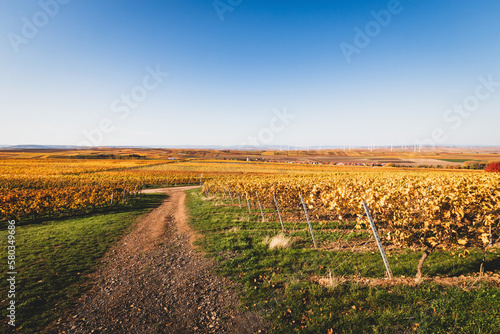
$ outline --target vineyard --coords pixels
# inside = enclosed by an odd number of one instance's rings
[[[271,174],[220,175],[206,181],[198,194],[192,194],[194,225],[205,238],[201,244],[205,250],[220,262],[221,272],[242,285],[245,307],[266,314],[273,324],[272,331],[278,333],[391,332],[418,332],[427,333],[448,332],[452,329],[462,333],[477,332],[478,326],[494,334],[500,319],[497,309],[500,278],[498,256],[500,236],[500,177],[499,173],[432,171],[415,171],[392,169],[347,168],[334,170],[289,171]],[[368,216],[377,224],[373,232]],[[375,235],[380,235],[382,241],[378,247]]]
[[[73,224],[94,224],[94,217],[103,236],[109,232],[107,217],[120,217],[149,201],[147,196],[138,196],[144,189],[190,185],[202,186],[187,192],[188,209],[192,218],[190,224],[202,236],[198,242],[206,254],[217,260],[219,273],[240,285],[243,306],[272,322],[272,330],[278,333],[301,332],[400,332],[419,327],[423,333],[439,332],[443,328],[457,328],[460,333],[474,332],[477,321],[484,321],[484,328],[497,328],[500,320],[498,305],[500,220],[500,173],[479,171],[388,168],[383,167],[314,165],[210,160],[185,160],[181,161],[108,159],[8,159],[0,160],[0,221],[15,219],[21,231],[42,228],[51,235],[51,228],[61,223],[70,231]],[[61,273],[55,271],[51,279],[36,278],[32,282],[51,281]],[[92,238],[81,238],[74,238],[83,244],[97,242]],[[374,234],[367,213],[372,217],[378,231]],[[374,235],[380,235],[382,249],[380,253]],[[381,253],[387,257],[389,269],[384,268]],[[43,250],[47,242],[43,238],[37,241]],[[73,244],[69,242],[67,250],[73,250]],[[54,225],[35,224],[49,221]]]
[[[156,167],[159,161],[115,161],[111,160],[95,161],[77,161],[12,159],[10,160],[0,160],[0,220],[24,218],[20,221],[68,215],[96,210],[126,203],[129,196],[136,195],[142,188],[175,186],[186,184],[200,184],[200,173],[187,170],[156,170],[141,169],[145,166]]]
[[[370,227],[361,202],[366,201],[385,241],[395,248],[423,251],[422,262],[418,269],[419,277],[422,263],[429,254],[438,249],[457,252],[462,255],[467,254],[468,249],[475,248],[485,249],[499,241],[500,213],[500,178],[498,174],[475,173],[411,172],[359,172],[351,171],[325,174],[282,176],[240,176],[211,179],[204,184],[203,192],[236,200],[254,208],[255,214],[262,216],[262,220],[278,219],[276,212],[281,209],[279,219],[286,222],[304,220],[301,199],[302,194],[308,214],[313,220],[322,222],[321,231],[328,223],[332,232],[354,228],[358,230],[367,232]],[[269,211],[267,218],[262,211]]]
[[[210,179],[230,175],[239,175],[247,173],[266,174],[280,173],[285,169],[283,165],[277,164],[224,163],[213,161],[198,162],[194,161],[174,162],[166,162],[162,160],[117,160],[107,159],[91,160],[69,159],[0,159],[0,220],[24,218],[22,221],[93,211],[125,203],[131,194],[136,194],[143,189],[198,184]],[[305,172],[306,166],[287,166],[287,170],[297,173]]]
[[[26,220],[85,212],[126,202],[129,194],[136,194],[140,189],[199,184],[207,180],[232,175],[254,174],[261,175],[272,175],[286,172],[297,174],[310,172],[307,166],[289,166],[281,164],[235,163],[223,163],[215,161],[193,161],[165,162],[165,160],[120,160],[106,159],[92,160],[70,159],[0,159],[0,220],[19,218]],[[315,168],[322,172],[325,168]]]
[[[191,184],[203,184],[202,192],[228,199],[248,206],[249,211],[259,215],[264,220],[280,221],[284,224],[300,222],[304,217],[303,204],[313,221],[319,223],[322,230],[347,236],[354,243],[357,233],[370,234],[368,221],[361,202],[366,202],[386,244],[396,248],[423,251],[423,262],[427,255],[438,249],[456,252],[463,255],[473,248],[484,249],[499,241],[500,177],[498,173],[445,171],[413,171],[385,168],[351,168],[238,162],[200,161],[167,162],[159,160],[89,160],[49,159],[41,160],[19,159],[0,160],[0,217],[29,220],[39,217],[61,216],[90,211],[126,204],[129,197],[143,189]],[[329,236],[324,238],[326,245],[335,238]],[[338,246],[345,236],[336,241]],[[351,247],[348,242],[341,247]]]

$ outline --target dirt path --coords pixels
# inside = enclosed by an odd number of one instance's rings
[[[124,237],[103,259],[101,269],[91,276],[92,285],[88,293],[79,299],[77,308],[65,323],[60,325],[60,331],[66,333],[252,333],[263,332],[264,322],[254,314],[237,310],[238,300],[233,290],[227,287],[235,287],[232,283],[211,273],[215,262],[193,252],[192,243],[196,236],[188,226],[184,202],[186,197],[185,190],[196,187],[182,187],[146,191],[168,193],[168,199],[159,207],[147,215],[137,224],[132,232]]]

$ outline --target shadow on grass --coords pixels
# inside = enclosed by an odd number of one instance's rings
[[[87,275],[99,267],[99,259],[105,254],[109,247],[123,236],[139,216],[159,206],[166,196],[162,194],[150,194],[135,198],[128,206],[105,212],[48,220],[42,224],[25,225],[16,230],[16,295],[16,325],[20,333],[40,333],[45,326],[59,317],[69,308],[73,307],[75,300],[86,288]],[[4,251],[3,257],[7,259],[7,231],[3,229],[0,233],[0,246]],[[6,296],[9,286],[7,280],[1,280],[0,285],[0,295]],[[6,332],[7,322],[0,326],[0,333]],[[4,305],[5,301],[1,301],[0,305]]]
[[[258,214],[248,218],[248,212],[221,205],[216,201],[206,201],[198,192],[188,192],[188,206],[191,216],[190,225],[203,236],[197,243],[210,256],[218,261],[217,273],[231,279],[237,284],[242,307],[258,313],[270,322],[270,332],[277,333],[476,333],[497,333],[500,326],[498,288],[481,282],[473,290],[424,282],[416,286],[401,284],[386,287],[369,286],[350,281],[342,282],[336,276],[384,278],[385,270],[380,254],[375,247],[364,252],[315,250],[305,224],[295,226],[295,223],[286,223],[297,236],[292,247],[288,249],[270,250],[263,240],[277,233],[280,229],[279,223],[275,224],[275,232],[270,224],[259,222]],[[424,264],[423,275],[428,276],[447,276],[468,275],[478,272],[483,256],[482,250],[474,249],[467,257],[459,257],[457,253],[440,251],[433,252]],[[414,277],[422,253],[402,250],[388,253],[395,276]],[[500,266],[499,250],[488,253],[484,269],[491,271]],[[330,286],[322,286],[313,279],[318,276],[328,277],[329,272],[333,273]]]
[[[486,261],[484,267],[486,272],[487,271],[495,271],[500,269],[500,257],[496,257],[496,258]]]
[[[463,275],[467,276],[476,273],[480,272],[480,267],[483,261],[483,254],[481,250],[471,250],[472,253],[463,258],[456,256],[449,256],[442,252],[433,254],[429,257],[428,273],[433,276],[459,276]],[[500,269],[500,257],[497,251],[488,252],[484,266],[485,271],[494,271]]]
[[[15,220],[17,226],[28,226],[42,224],[48,221],[55,222],[64,220],[68,218],[82,218],[91,216],[96,214],[123,213],[132,212],[141,209],[150,209],[158,206],[158,202],[167,197],[167,195],[158,193],[158,194],[139,195],[135,197],[131,197],[127,204],[120,204],[112,206],[93,208],[78,212],[64,212],[58,215],[48,215],[36,217],[22,217]],[[8,225],[8,221],[0,221],[0,229],[5,229]]]

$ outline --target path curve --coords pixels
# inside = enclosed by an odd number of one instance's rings
[[[125,236],[103,257],[101,268],[90,277],[92,284],[87,293],[79,299],[77,307],[60,328],[60,332],[67,333],[254,333],[263,332],[264,322],[255,314],[237,310],[238,299],[234,291],[234,283],[211,273],[216,263],[194,252],[192,244],[196,236],[189,227],[185,206],[186,190],[197,187],[185,187],[144,190],[144,193],[165,193],[169,196],[160,206],[141,218],[130,233]]]

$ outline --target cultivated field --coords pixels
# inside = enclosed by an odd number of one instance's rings
[[[273,162],[290,162],[335,164],[385,164],[390,163],[409,166],[458,166],[466,161],[486,162],[491,161],[500,161],[500,148],[496,147],[486,148],[482,147],[474,148],[454,148],[446,147],[424,148],[418,150],[414,147],[375,148],[371,150],[365,148],[317,149],[297,149],[284,147],[280,150],[239,150],[229,149],[225,150],[193,149],[144,149],[110,148],[78,150],[30,149],[8,150],[0,150],[0,158],[43,159],[137,159],[155,160],[175,159],[179,160],[192,159],[207,161],[212,160],[260,161]]]
[[[92,151],[3,151],[0,161],[0,215],[2,223],[1,246],[6,250],[8,219],[16,222],[18,289],[18,323],[24,325],[19,332],[38,332],[54,328],[85,290],[84,283],[93,281],[90,274],[99,268],[99,260],[119,238],[133,227],[135,218],[161,204],[162,196],[141,194],[144,189],[196,185],[201,188],[188,191],[188,208],[191,217],[190,228],[199,232],[195,242],[198,250],[217,260],[217,273],[237,284],[242,308],[264,319],[266,330],[279,333],[390,332],[472,332],[495,333],[500,326],[500,249],[500,175],[470,168],[466,161],[486,162],[495,160],[496,152],[412,152],[327,150],[247,152],[243,151],[103,149]],[[363,202],[374,219],[390,269],[386,269],[372,231]],[[1,282],[0,293],[6,296],[9,284]],[[424,161],[432,162],[424,168],[416,168]],[[209,324],[199,320],[200,328]],[[225,328],[222,319],[216,325]]]

